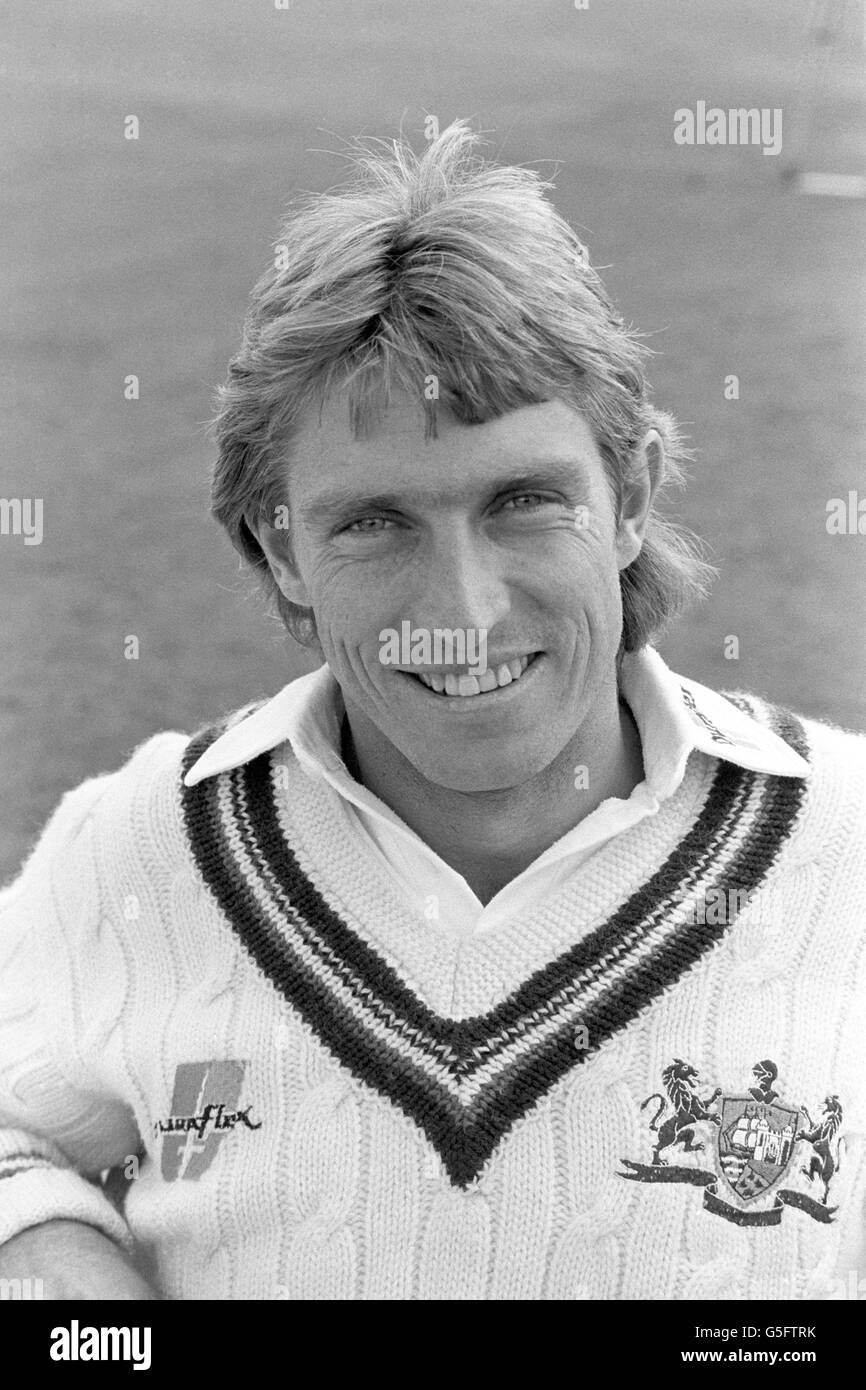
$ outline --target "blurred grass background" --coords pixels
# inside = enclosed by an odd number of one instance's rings
[[[578,227],[619,306],[658,352],[650,371],[657,402],[681,418],[698,453],[689,488],[670,509],[705,538],[721,574],[710,599],[659,644],[673,667],[714,687],[754,689],[801,711],[850,727],[864,727],[864,537],[826,534],[826,500],[866,486],[863,464],[864,200],[799,195],[791,168],[864,173],[863,0],[732,0],[714,7],[697,0],[593,0],[584,12],[566,0],[293,0],[285,12],[266,0],[88,0],[72,7],[5,0],[2,47],[3,209],[0,238],[3,453],[0,496],[44,498],[44,543],[0,536],[3,782],[0,876],[10,875],[63,791],[93,773],[118,766],[145,735],[165,727],[187,730],[315,665],[264,612],[207,512],[211,393],[236,345],[249,289],[267,260],[289,197],[338,182],[346,166],[334,152],[356,134],[395,136],[401,128],[422,147],[425,114],[474,117],[502,161],[531,163],[556,180],[558,208]],[[783,154],[773,159],[754,147],[677,147],[672,138],[674,109],[707,105],[783,108]],[[141,400],[123,400],[126,374],[140,376]],[[122,138],[127,114],[140,117],[140,140]],[[139,636],[140,660],[124,660],[125,635]],[[724,377],[739,376],[740,400],[724,400]],[[723,658],[727,635],[739,637],[739,661]]]

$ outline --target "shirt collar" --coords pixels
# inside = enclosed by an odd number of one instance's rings
[[[799,778],[808,776],[809,764],[775,734],[718,693],[672,672],[655,649],[647,647],[625,656],[620,668],[620,690],[634,717],[641,739],[646,783],[657,800],[664,800],[680,785],[690,753],[696,749],[754,771]],[[183,782],[190,787],[207,778],[243,765],[288,740],[301,766],[310,775],[359,790],[346,768],[341,755],[341,729],[344,707],[340,688],[329,667],[325,665],[292,681],[266,703],[217,738],[187,772]]]

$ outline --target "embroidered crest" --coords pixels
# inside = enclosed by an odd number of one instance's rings
[[[827,1206],[829,1187],[840,1160],[842,1108],[838,1096],[827,1096],[822,1117],[814,1124],[805,1106],[785,1103],[773,1087],[779,1071],[771,1060],[758,1061],[752,1072],[756,1084],[744,1094],[723,1094],[720,1087],[702,1099],[698,1093],[698,1071],[679,1057],[661,1073],[665,1093],[654,1093],[641,1104],[642,1111],[653,1101],[659,1102],[648,1126],[657,1137],[650,1165],[621,1160],[628,1170],[618,1176],[644,1182],[686,1183],[704,1188],[703,1209],[740,1225],[778,1225],[785,1205],[798,1208],[822,1223],[830,1223],[837,1208]],[[812,1157],[798,1169],[811,1182],[824,1184],[819,1200],[804,1191],[778,1186],[794,1170],[800,1143],[812,1145]],[[716,1168],[710,1172],[696,1166],[672,1166],[664,1151],[680,1147],[684,1154],[704,1151],[711,1134]],[[773,1206],[756,1208],[753,1204],[772,1194]],[[665,1109],[672,1112],[658,1125]]]

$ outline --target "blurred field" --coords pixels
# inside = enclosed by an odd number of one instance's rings
[[[207,518],[210,394],[235,346],[249,288],[266,261],[290,194],[338,181],[344,164],[330,152],[354,134],[394,135],[401,126],[421,145],[424,115],[476,117],[502,160],[533,163],[556,177],[558,206],[579,227],[626,317],[651,336],[655,398],[683,420],[699,458],[675,510],[707,540],[722,573],[710,601],[660,644],[674,667],[713,686],[753,688],[797,709],[851,727],[864,727],[864,537],[826,535],[826,499],[866,487],[863,453],[864,201],[801,197],[781,173],[792,160],[832,172],[864,172],[862,5],[736,0],[714,7],[695,0],[595,0],[581,13],[567,0],[435,0],[294,0],[286,13],[264,0],[95,0],[68,7],[9,0],[4,5],[0,254],[3,450],[0,496],[44,497],[46,538],[39,547],[0,536],[4,812],[0,844],[0,875],[10,874],[65,787],[120,763],[150,731],[195,725],[248,698],[271,692],[311,664],[251,598],[228,543]],[[672,139],[673,111],[703,98],[709,105],[783,108],[785,149],[777,160],[754,148],[677,148]],[[823,13],[849,26],[843,43],[817,45],[808,35]],[[142,122],[139,142],[122,139],[123,118],[133,112]],[[141,401],[123,401],[123,377],[140,375]],[[740,376],[740,401],[724,401],[726,374]],[[123,659],[124,635],[140,638],[140,661]],[[723,660],[726,635],[740,637],[740,661]]]

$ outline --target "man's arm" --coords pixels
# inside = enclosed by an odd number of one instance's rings
[[[79,1017],[74,1005],[82,983],[76,975],[93,959],[93,938],[99,925],[99,890],[93,841],[99,839],[92,819],[111,777],[94,779],[65,796],[16,881],[0,893],[0,1278],[42,1278],[44,1296],[53,1298],[155,1298],[131,1263],[134,1239],[122,1215],[95,1179],[99,1173],[139,1150],[140,1138],[131,1106],[104,1088],[97,1070],[92,1068],[91,1045],[78,1031]],[[90,1016],[79,1021],[83,1029],[94,1024]]]
[[[97,1228],[80,1222],[60,1219],[49,1221],[22,1231],[0,1247],[0,1279],[41,1279],[41,1296],[47,1300],[156,1300],[160,1298],[138,1273],[127,1255]]]

